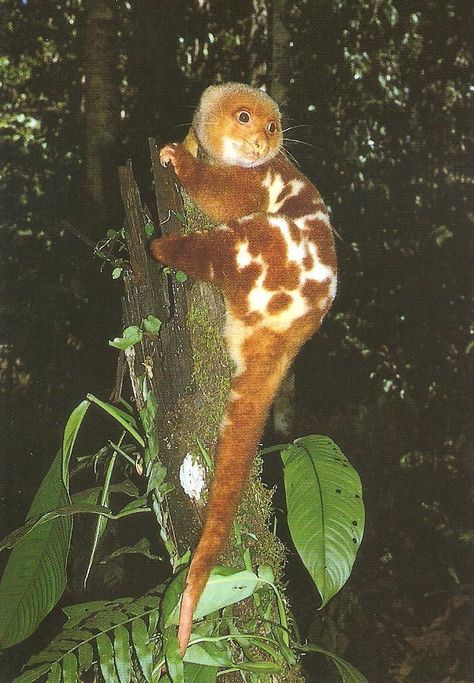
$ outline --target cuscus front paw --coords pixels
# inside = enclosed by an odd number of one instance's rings
[[[183,182],[191,169],[194,159],[181,143],[168,143],[160,150],[160,162],[164,167],[171,163],[171,164],[177,177]]]
[[[161,165],[165,167],[171,162],[174,167],[175,165],[177,145],[179,144],[175,143],[168,143],[160,150],[159,157]]]

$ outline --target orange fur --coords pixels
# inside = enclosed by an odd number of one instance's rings
[[[230,83],[205,90],[193,121],[191,140],[197,139],[207,155],[207,160],[196,159],[188,150],[194,151],[193,145],[169,144],[162,149],[160,158],[163,164],[171,162],[180,181],[200,208],[221,225],[211,232],[197,232],[184,236],[170,236],[152,241],[151,252],[157,260],[220,287],[225,299],[227,311],[226,343],[235,368],[231,392],[217,450],[214,480],[211,487],[204,528],[191,562],[181,606],[178,637],[182,654],[186,651],[191,633],[193,612],[226,540],[245,485],[272,400],[291,362],[301,346],[319,327],[335,295],[336,260],[332,233],[324,204],[317,190],[280,152],[282,140],[280,117],[277,105],[265,94],[248,86]]]

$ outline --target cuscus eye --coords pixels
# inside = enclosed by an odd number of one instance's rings
[[[239,122],[245,124],[249,122],[250,120],[250,114],[248,111],[244,110],[238,113],[237,118]]]
[[[267,127],[267,131],[271,134],[275,133],[276,131],[276,123],[273,121],[272,121],[268,123]]]

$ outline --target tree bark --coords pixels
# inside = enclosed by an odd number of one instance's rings
[[[286,100],[288,84],[289,84],[292,71],[289,52],[290,36],[288,29],[288,5],[286,0],[271,0],[270,7],[271,14],[270,19],[271,52],[269,73],[270,81],[270,93],[275,100],[281,105]]]
[[[280,106],[287,100],[290,75],[291,71],[289,50],[290,34],[287,27],[288,19],[287,15],[288,9],[286,0],[272,0],[270,7],[270,23],[271,51],[269,74],[270,78],[269,85],[270,94]],[[274,402],[271,413],[270,423],[267,430],[276,442],[285,442],[293,440],[296,436],[296,422],[295,367],[294,362],[282,383]]]
[[[115,227],[116,213],[118,205],[116,178],[116,170],[118,162],[119,129],[120,121],[120,85],[118,65],[118,21],[116,0],[86,0],[85,7],[85,167],[86,222],[90,226],[91,238],[100,238],[106,228]]]

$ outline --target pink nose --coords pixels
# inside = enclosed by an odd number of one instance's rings
[[[253,141],[253,147],[256,152],[260,152],[264,150],[265,146],[265,141],[260,137],[255,137]]]

